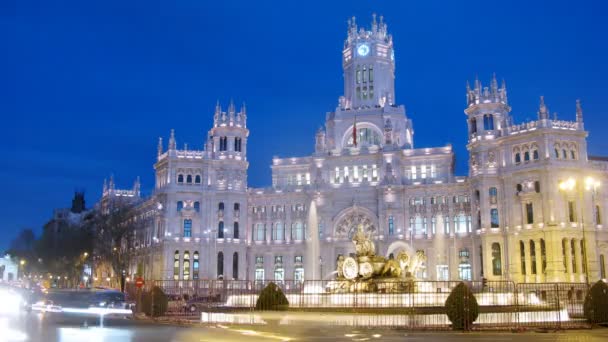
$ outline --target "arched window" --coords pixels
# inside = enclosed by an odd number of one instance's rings
[[[223,239],[224,237],[224,223],[223,221],[219,221],[218,224],[218,238]]]
[[[466,233],[467,231],[467,217],[465,214],[461,213],[455,216],[454,217],[454,231],[457,233]]]
[[[388,234],[390,235],[394,235],[394,218],[391,214],[388,218]]]
[[[526,275],[526,266],[525,249],[525,245],[523,241],[520,241],[520,263],[521,271],[522,275]]]
[[[521,163],[521,156],[519,152],[518,151],[515,155],[515,163],[517,164]]]
[[[576,154],[575,150],[571,150],[570,153],[571,151],[571,159],[576,160]]]
[[[562,157],[563,159],[567,159],[567,154],[566,149],[562,149]]]
[[[186,179],[186,183],[191,184],[192,182],[192,175],[187,175]]]
[[[264,241],[265,239],[265,228],[263,224],[261,223],[257,223],[255,226],[255,240],[258,241]]]
[[[562,241],[562,253],[564,272],[567,273],[568,273],[567,262],[567,241],[568,240],[564,239]]]
[[[218,207],[218,209],[221,213],[224,209],[224,204],[223,202],[219,202]]]
[[[179,280],[180,270],[180,257],[179,252],[177,249],[174,254],[174,261],[173,276],[174,280]]]
[[[539,160],[539,154],[537,149],[534,149],[533,152],[533,160]]]
[[[178,177],[177,183],[178,181],[178,183],[182,183],[184,182],[184,178],[183,174],[179,174]]]
[[[547,262],[546,259],[546,247],[545,240],[543,239],[540,240],[541,258],[541,265],[542,273],[544,274],[546,271]]]
[[[192,233],[192,220],[190,219],[185,219],[183,222],[183,236],[186,237],[191,237]]]
[[[367,83],[368,77],[367,71],[367,67],[365,64],[363,67],[363,82],[366,83]]]
[[[498,276],[502,275],[502,268],[501,259],[502,261],[501,252],[501,248],[499,243],[493,243],[492,246],[492,264],[493,274],[494,276]]]
[[[238,278],[238,253],[234,251],[233,256],[232,274],[232,278],[235,280],[239,279]]]
[[[283,241],[284,239],[284,227],[282,223],[278,222],[274,224],[273,235],[272,237],[274,241]]]
[[[494,124],[493,115],[491,114],[486,114],[483,116],[484,122],[484,130],[488,131],[489,130],[494,130]]]
[[[357,128],[356,132],[357,138],[357,146],[364,145],[380,145],[382,140],[381,135],[372,128],[362,127],[364,128]],[[352,134],[350,134],[347,143],[348,146],[354,146],[354,142]]]
[[[529,151],[525,151],[524,154],[524,161],[526,162],[530,161],[530,155]]]
[[[304,239],[303,230],[303,226],[302,222],[298,222],[292,224],[292,240],[297,241],[301,241]]]
[[[606,273],[605,258],[604,254],[601,254],[600,257],[600,274],[602,279],[606,279]]]
[[[491,208],[490,211],[491,224],[491,228],[499,228],[499,218],[498,209],[496,208]]]
[[[360,67],[361,66],[357,65],[356,70],[356,83],[359,84],[361,83],[361,72]]]
[[[586,255],[586,251],[585,240],[584,238],[580,240],[580,250],[582,262],[582,265],[581,270],[582,274],[586,274],[587,272]]]
[[[234,139],[234,148],[235,146],[234,150],[237,152],[240,152],[241,151],[240,142],[240,138],[236,137]]]
[[[193,206],[195,211],[198,212],[200,212],[200,202],[196,201],[195,201]]]
[[[556,160],[557,159],[559,159],[559,157],[560,157],[558,148],[554,148],[554,152]]]
[[[537,274],[536,255],[536,249],[535,242],[532,240],[530,240],[530,249],[531,269],[531,274]]]
[[[194,252],[193,257],[193,280],[198,280],[199,278],[199,254],[198,252]]]
[[[577,262],[578,262],[577,258],[576,251],[575,247],[576,243],[574,239],[573,238],[570,242],[571,253],[572,269],[572,273],[577,273]]]
[[[369,81],[370,83],[374,81],[373,65],[370,65],[369,68]]]
[[[233,238],[235,239],[239,239],[239,224],[238,222],[234,222],[233,227]]]
[[[600,207],[601,206],[597,205],[595,207],[595,219],[596,225],[600,225],[602,224],[601,213]]]
[[[477,132],[477,123],[475,118],[473,118],[470,120],[470,124],[471,134],[476,134]]]
[[[234,203],[234,207],[233,207],[235,212],[238,212],[240,209],[240,203]]]
[[[190,280],[190,255],[189,251],[185,251],[183,257],[183,279],[186,280]]]
[[[201,182],[201,177],[200,175],[196,175],[195,178],[195,184],[200,184]]]
[[[540,181],[534,181],[534,188],[536,193],[540,193]]]
[[[183,201],[179,201],[178,200],[177,205],[176,207],[178,212],[181,212],[183,208]]]
[[[219,279],[223,279],[224,273],[224,256],[223,252],[219,252],[217,256],[217,278]]]

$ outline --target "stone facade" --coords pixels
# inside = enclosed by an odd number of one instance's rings
[[[477,80],[466,91],[466,118],[468,125],[469,177],[454,175],[454,154],[451,146],[414,148],[414,127],[403,106],[396,103],[394,90],[395,60],[393,41],[383,20],[374,18],[370,30],[359,26],[351,19],[343,51],[344,92],[335,111],[327,114],[325,125],[315,134],[315,152],[312,156],[272,159],[272,186],[265,188],[247,188],[247,112],[244,104],[238,111],[232,102],[224,112],[218,102],[203,150],[178,149],[173,130],[166,150],[160,139],[155,167],[156,183],[153,195],[141,203],[149,223],[135,252],[140,257],[130,274],[140,267],[147,279],[331,279],[338,256],[353,253],[352,232],[359,222],[373,235],[378,253],[388,256],[403,251],[424,251],[428,260],[416,277],[430,280],[467,279],[512,280],[518,282],[581,281],[606,278],[604,259],[608,254],[608,234],[602,221],[607,199],[599,183],[606,184],[608,161],[588,157],[582,109],[577,101],[575,122],[552,119],[541,96],[537,120],[520,124],[513,124],[504,81],[500,88],[494,76],[486,88]],[[106,189],[102,201],[113,195]]]

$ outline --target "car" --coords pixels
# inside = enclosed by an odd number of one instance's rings
[[[200,296],[195,295],[183,304],[183,308],[185,312],[191,312],[191,313],[203,311],[203,309],[218,305],[220,302],[220,294]]]
[[[52,290],[45,294],[35,303],[31,305],[31,310],[37,312],[75,316],[104,317],[128,317],[133,316],[132,305],[126,301],[125,295],[121,292],[116,290],[102,289],[78,289],[76,290]]]

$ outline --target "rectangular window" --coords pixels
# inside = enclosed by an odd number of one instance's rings
[[[448,265],[437,265],[436,268],[437,276],[437,280],[440,281],[445,281],[449,280],[449,269]]]
[[[282,256],[275,256],[274,260],[275,264],[275,265],[280,264],[282,264],[283,261]]]
[[[568,206],[569,222],[571,222],[572,223],[576,221],[575,206],[575,205],[574,201],[568,201]]]
[[[444,222],[444,233],[447,235],[451,234],[450,233],[449,216],[444,216],[443,220]]]
[[[526,218],[527,224],[532,224],[534,223],[534,219],[533,204],[531,203],[526,203]]]
[[[310,173],[306,173],[306,184],[308,185],[312,184],[311,183]]]
[[[427,170],[426,165],[421,165],[420,167],[421,179],[426,179],[427,175]]]
[[[460,280],[471,281],[472,277],[471,266],[470,264],[460,264],[459,267],[459,278],[462,279]]]
[[[364,165],[363,168],[363,178],[368,181],[370,181],[368,172],[368,168],[367,165]]]
[[[374,164],[372,166],[372,181],[377,181],[378,179],[378,173],[377,166],[378,165]]]
[[[301,256],[295,256],[294,259],[294,263],[298,264],[302,264],[303,262],[303,256],[299,255]]]
[[[360,181],[359,176],[359,171],[358,166],[354,166],[353,169],[353,181],[358,182],[356,181]]]
[[[264,269],[262,268],[256,268],[255,273],[255,281],[260,282],[262,282],[263,281],[265,276],[264,273]]]
[[[297,282],[303,282],[304,280],[304,269],[301,267],[296,267],[294,270],[294,280]]]
[[[490,211],[491,223],[491,228],[498,228],[499,226],[499,222],[498,209],[494,208],[493,207]]]
[[[191,237],[192,225],[192,220],[190,219],[185,219],[183,223],[183,224],[184,237]]]
[[[432,178],[436,178],[436,168],[434,164],[430,166],[431,172],[430,170],[431,174],[430,177]]]
[[[417,172],[416,166],[411,166],[411,178],[412,180],[416,180],[417,178],[417,174],[416,170]]]
[[[346,165],[344,168],[344,180],[345,182],[349,182],[350,181],[349,178],[349,169]]]
[[[277,282],[282,283],[284,280],[284,269],[282,268],[276,268],[274,272],[274,280]]]
[[[256,256],[256,264],[261,265],[263,265],[264,262],[263,257],[264,256]]]
[[[390,235],[394,235],[394,218],[391,214],[388,219],[388,234]]]

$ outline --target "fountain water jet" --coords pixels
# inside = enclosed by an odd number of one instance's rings
[[[305,279],[310,279],[312,280],[321,279],[321,265],[317,263],[322,261],[320,259],[319,237],[318,224],[317,209],[315,200],[313,199],[310,203],[307,224],[307,235],[306,239],[307,257],[305,261],[306,266],[305,271]]]

